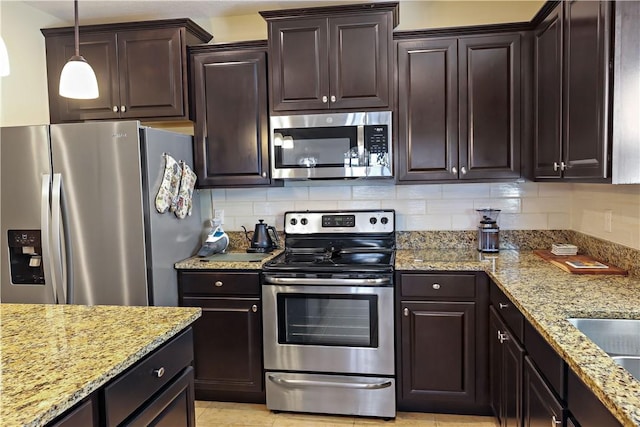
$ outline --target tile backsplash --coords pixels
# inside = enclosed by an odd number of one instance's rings
[[[390,182],[363,181],[347,182],[300,182],[287,183],[285,187],[273,188],[227,189],[201,190],[203,217],[211,217],[214,209],[223,209],[225,213],[225,230],[240,231],[242,224],[251,231],[259,218],[281,230],[283,226],[283,215],[286,210],[323,209],[361,209],[392,208],[396,210],[398,231],[454,231],[475,230],[478,223],[477,209],[490,207],[502,210],[497,222],[502,230],[572,230],[610,242],[640,250],[640,185],[581,184],[563,183],[539,183],[527,181],[503,183],[396,185]]]
[[[283,227],[284,211],[312,209],[328,210],[335,209],[395,209],[398,231],[461,230],[475,230],[479,220],[476,209],[487,208],[502,209],[497,223],[503,230],[538,230],[569,229],[571,224],[571,184],[550,184],[527,182],[463,184],[395,185],[385,182],[340,182],[312,183],[296,182],[277,188],[227,189],[201,190],[203,217],[212,217],[214,209],[224,209],[224,228],[230,231],[240,231],[242,225],[251,230],[259,218],[279,229]]]

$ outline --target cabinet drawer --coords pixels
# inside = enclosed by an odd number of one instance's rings
[[[529,322],[525,322],[524,329],[524,344],[533,362],[551,386],[558,397],[565,399],[565,392],[564,388],[566,371],[564,362],[558,354],[534,328]]]
[[[475,298],[475,275],[461,275],[416,274],[401,274],[400,279],[402,297],[422,297],[471,298]]]
[[[191,327],[123,374],[104,388],[105,417],[107,426],[115,426],[121,423],[134,412],[148,399],[168,383],[182,370],[193,362],[193,336]],[[162,376],[157,371],[164,368]]]
[[[507,325],[521,342],[523,342],[523,332],[524,318],[522,314],[507,296],[500,290],[496,284],[492,282],[490,289],[490,299],[491,303],[499,314],[504,320]]]
[[[179,277],[179,285],[182,294],[215,295],[260,295],[259,277],[259,273],[232,273],[210,272],[180,272]]]

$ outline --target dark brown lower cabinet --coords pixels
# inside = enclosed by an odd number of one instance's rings
[[[179,296],[180,306],[202,307],[202,316],[193,324],[194,334],[195,391],[196,399],[260,403],[265,401],[262,367],[262,336],[261,309],[258,271],[254,272],[188,272],[180,271],[178,275],[179,279]]]
[[[95,401],[95,393],[88,398],[59,418],[50,424],[50,427],[87,427],[98,426],[98,413]]]
[[[507,327],[503,320],[497,313],[494,307],[490,307],[489,330],[490,337],[489,350],[491,364],[490,375],[491,403],[492,408],[499,421],[501,427],[522,427],[522,393],[523,367],[525,350],[515,336]]]
[[[565,409],[562,403],[554,394],[534,365],[530,357],[525,356],[524,373],[524,396],[523,411],[524,427],[537,427],[562,426],[565,418]]]
[[[622,425],[610,412],[584,383],[580,380],[576,374],[571,371],[568,373],[567,390],[567,405],[572,414],[575,427],[621,427]]]
[[[398,409],[431,412],[449,412],[465,414],[488,414],[489,410],[487,397],[486,304],[481,303],[487,296],[485,275],[457,274],[411,273],[398,273],[397,285],[400,317],[397,322],[399,326],[397,363],[398,369]]]

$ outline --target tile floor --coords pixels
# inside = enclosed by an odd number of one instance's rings
[[[399,412],[395,420],[388,421],[372,418],[341,416],[313,415],[293,413],[272,413],[262,404],[249,404],[218,402],[196,401],[196,427],[238,427],[242,426],[299,427],[307,427],[380,426],[443,427],[498,427],[492,417],[467,416],[455,415]]]

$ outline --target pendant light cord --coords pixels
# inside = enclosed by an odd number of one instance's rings
[[[78,0],[74,0],[74,5],[75,27],[75,56],[79,56],[79,30],[78,9]]]

